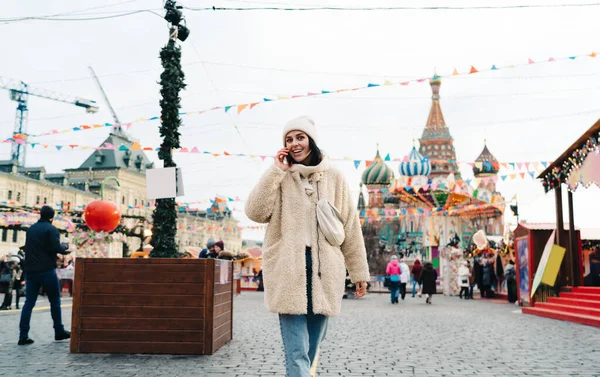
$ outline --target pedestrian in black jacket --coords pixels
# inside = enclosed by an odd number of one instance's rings
[[[63,326],[60,302],[60,286],[56,271],[57,254],[68,254],[68,245],[60,242],[59,230],[52,225],[54,210],[48,206],[43,206],[40,211],[40,220],[28,229],[26,235],[25,256],[26,299],[22,310],[20,322],[20,332],[18,345],[27,345],[35,342],[29,337],[31,315],[41,288],[46,292],[51,308],[51,316],[53,320],[55,336],[55,340],[70,339],[70,332],[66,331]]]
[[[436,293],[437,287],[436,289],[437,271],[433,267],[432,262],[426,262],[421,273],[420,279],[419,283],[422,284],[422,293],[427,296],[426,303],[431,305],[432,296]]]

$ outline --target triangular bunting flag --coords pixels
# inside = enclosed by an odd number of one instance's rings
[[[528,64],[535,64],[535,61],[531,60],[533,59],[528,58]]]
[[[199,153],[199,149],[197,147],[193,147],[191,151],[191,153]]]
[[[378,84],[370,83],[366,86],[369,87],[376,87],[381,85]]]
[[[518,164],[517,162],[517,166],[520,171],[521,169],[523,164],[519,162]]]
[[[435,73],[432,79],[434,81],[436,81],[442,77],[436,74]]]
[[[399,84],[405,86],[409,85],[409,82],[402,82]]]
[[[59,145],[56,145],[56,148],[59,152],[61,150],[63,146]]]
[[[266,156],[260,156],[260,157],[262,160],[263,162],[265,160]]]
[[[536,171],[537,170],[539,169],[539,163],[537,162],[532,162],[532,165]]]
[[[332,92],[326,90],[322,90],[323,91],[320,93],[324,94],[328,94]]]
[[[384,84],[385,85],[387,86],[392,85],[392,84],[393,83],[388,80],[386,80]]]
[[[550,57],[548,61],[549,62],[553,62],[556,60],[552,57]]]
[[[370,160],[366,160],[365,163],[366,167],[369,167],[372,163],[374,161]]]
[[[361,161],[359,160],[354,160],[354,165],[357,170],[359,166]]]
[[[525,166],[525,170],[529,170],[529,162],[525,162],[524,164]]]
[[[569,59],[574,60],[576,59],[576,56],[573,56],[569,57]]]
[[[508,168],[508,164],[506,163],[501,163],[501,166],[504,168]]]
[[[260,103],[256,102],[255,103],[251,103],[250,105],[250,109],[251,109]]]
[[[242,105],[238,105],[237,110],[238,114],[239,114],[248,107],[248,104],[240,104]]]
[[[189,152],[188,148],[184,147],[180,149],[180,152],[184,153],[188,153]]]
[[[224,109],[225,112],[227,112],[234,106],[225,106]]]
[[[525,174],[526,173],[522,172],[518,174],[520,175],[523,180],[525,175]]]
[[[497,70],[497,68],[494,64],[491,69],[492,70]]]
[[[126,147],[128,146],[122,145],[117,149],[121,151],[126,151],[130,149]]]
[[[273,99],[265,98],[263,98],[263,101],[266,102],[273,101]]]
[[[542,161],[541,164],[542,164],[544,168],[546,168],[548,163],[544,161]]]
[[[507,175],[502,175],[501,178],[504,182],[505,181],[507,177]]]
[[[459,75],[459,73],[455,67],[452,74],[453,75]]]
[[[390,156],[388,153],[384,159],[384,161],[390,161]]]
[[[532,179],[535,179],[535,172],[529,172],[530,175]]]
[[[595,58],[597,56],[596,52],[592,52],[592,53],[587,56],[589,56],[593,58]]]
[[[426,78],[422,78],[415,80],[420,83],[425,81],[428,79]]]
[[[141,150],[141,147],[139,142],[134,142],[131,147],[131,150]]]
[[[471,74],[476,73],[478,73],[478,70],[473,66],[472,65],[469,73]]]
[[[511,179],[515,179],[517,175],[516,173],[513,173],[509,175]]]

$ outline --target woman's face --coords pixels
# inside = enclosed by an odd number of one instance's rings
[[[214,245],[214,251],[217,253],[223,250],[217,245]]]
[[[285,146],[289,151],[290,155],[296,162],[301,163],[307,159],[311,152],[309,145],[309,139],[307,135],[302,131],[292,130],[286,135],[285,142]]]

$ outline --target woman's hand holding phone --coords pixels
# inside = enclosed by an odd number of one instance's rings
[[[279,168],[284,171],[286,171],[291,166],[288,155],[289,155],[289,150],[286,148],[282,148],[276,153],[274,164]]]

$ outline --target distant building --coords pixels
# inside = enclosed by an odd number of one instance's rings
[[[14,161],[0,161],[0,210],[6,219],[6,214],[13,213],[7,224],[0,217],[0,255],[24,244],[26,226],[14,224],[17,214],[28,214],[28,218],[44,204],[51,206],[69,221],[80,221],[81,214],[87,203],[100,198],[100,188],[104,179],[111,176],[116,177],[120,183],[119,187],[112,181],[108,181],[105,188],[105,199],[117,203],[120,207],[123,219],[122,224],[129,228],[128,247],[129,252],[136,251],[141,247],[144,228],[150,227],[153,202],[146,199],[146,170],[154,167],[138,144],[120,129],[115,129],[102,144],[77,168],[66,169],[63,173],[47,174],[44,167],[29,167],[19,168]],[[242,246],[241,233],[237,226],[238,222],[231,217],[231,211],[226,207],[203,210],[190,210],[183,207],[179,209],[176,241],[180,252],[184,252],[186,247],[205,247],[207,240],[211,238],[223,240],[227,250],[239,252]],[[62,238],[67,239],[69,231],[64,230]]]

